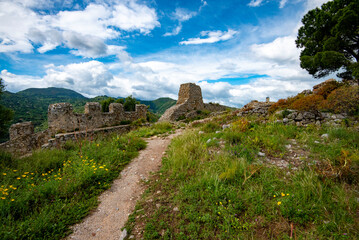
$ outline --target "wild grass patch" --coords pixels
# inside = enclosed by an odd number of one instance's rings
[[[358,133],[349,129],[318,128],[314,127],[302,128],[275,123],[264,124],[235,119],[234,127],[219,132],[217,123],[209,123],[202,125],[200,129],[192,130],[173,140],[163,161],[162,169],[149,184],[149,191],[141,201],[141,211],[132,215],[127,227],[137,238],[154,239],[285,239],[293,238],[302,239],[355,239],[359,237],[359,228],[358,219],[359,203],[358,184],[356,180],[349,181],[337,175],[331,178],[325,176],[318,171],[322,165],[311,165],[311,161],[324,162],[328,159],[333,165],[337,161],[351,163],[349,170],[354,173],[355,155],[357,151]],[[300,147],[308,151],[308,159],[304,159],[304,166],[293,172],[270,165],[264,160],[259,161],[258,151],[264,151],[268,157],[285,158],[290,150],[285,146],[296,141]],[[206,141],[215,138],[226,143],[218,154],[210,151],[211,147]],[[328,139],[320,137],[326,133],[330,135]],[[198,134],[201,129],[204,133]]]
[[[5,153],[0,153],[0,216],[2,224],[0,235],[0,239],[60,239],[64,237],[70,232],[69,226],[77,222],[86,215],[97,205],[97,196],[110,186],[112,182],[128,162],[137,155],[139,150],[145,148],[146,144],[143,140],[133,135],[127,135],[121,136],[114,135],[107,137],[100,137],[94,141],[70,142],[66,143],[63,149],[48,150],[35,152],[32,156],[24,158],[14,158]]]

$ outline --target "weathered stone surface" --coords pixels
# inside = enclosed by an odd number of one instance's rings
[[[146,118],[147,106],[143,105],[136,105],[136,110],[132,112],[125,112],[122,104],[116,103],[111,103],[109,107],[109,112],[102,112],[100,104],[97,102],[90,102],[85,104],[85,113],[83,114],[74,113],[73,110],[72,105],[68,103],[58,103],[50,105],[48,109],[48,121],[49,129],[54,132],[69,132],[77,130],[86,130],[103,127],[119,125],[123,121],[132,121],[141,118]]]
[[[108,113],[101,112],[101,107],[99,103],[95,102],[96,103],[86,103],[85,108],[85,113],[83,114],[74,113],[72,105],[68,103],[58,103],[50,105],[48,109],[48,121],[49,129],[38,133],[34,133],[34,125],[30,122],[14,124],[10,127],[10,141],[0,144],[0,148],[11,153],[22,155],[26,154],[37,148],[50,148],[55,146],[59,146],[68,140],[74,140],[78,137],[83,137],[100,132],[105,133],[116,131],[121,132],[127,127],[121,126],[118,128],[106,128],[104,127],[120,125],[121,121],[129,120],[133,121],[140,118],[146,118],[147,106],[143,105],[136,105],[136,111],[130,112],[125,112],[123,106],[118,103],[114,103],[110,104]],[[65,133],[75,131],[79,129],[81,134],[74,134],[56,135],[54,139],[50,138],[55,134],[61,132]]]
[[[254,100],[244,106],[237,115],[240,116],[253,115],[264,116],[268,115],[268,111],[270,107],[271,105],[272,107],[273,102],[260,102],[256,100]]]
[[[177,104],[172,107],[168,109],[161,117],[158,121],[176,121],[182,118],[187,118],[196,116],[198,114],[196,110],[220,111],[226,110],[226,107],[218,104],[204,104],[203,101],[202,94],[200,86],[193,83],[187,83],[185,84],[181,84],[179,92]]]

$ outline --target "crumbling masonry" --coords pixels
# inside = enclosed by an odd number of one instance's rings
[[[34,133],[34,125],[30,122],[13,124],[9,129],[10,141],[0,144],[0,148],[14,154],[23,155],[28,153],[37,148],[49,148],[59,146],[68,140],[72,140],[87,136],[91,136],[100,133],[105,133],[114,132],[123,133],[130,130],[130,126],[126,125],[118,126],[125,121],[133,121],[142,118],[146,119],[147,105],[136,105],[136,110],[131,112],[124,111],[123,105],[118,103],[111,103],[109,107],[109,112],[101,112],[101,105],[97,102],[88,102],[85,106],[85,114],[74,113],[72,105],[68,103],[58,103],[50,105],[48,109],[48,129],[42,132]]]
[[[186,118],[195,116],[199,110],[207,110],[213,112],[222,111],[226,111],[227,107],[217,104],[211,104],[213,103],[205,104],[203,101],[202,94],[200,86],[193,83],[188,83],[184,84],[181,84],[178,96],[178,100],[176,104],[167,110],[162,116],[159,121],[175,121],[182,117]]]

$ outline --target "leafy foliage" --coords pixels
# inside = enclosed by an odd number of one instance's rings
[[[296,44],[298,48],[304,48],[300,54],[301,67],[305,69],[316,78],[320,78],[344,68],[344,72],[337,75],[340,77],[350,79],[354,78],[359,79],[358,51],[359,41],[359,29],[358,25],[359,19],[359,2],[350,0],[334,0],[324,4],[319,8],[309,11],[302,19],[303,26],[299,29]]]
[[[11,121],[13,117],[13,112],[12,110],[1,105],[0,106],[0,139],[4,138],[7,134],[7,130]],[[0,99],[5,87],[3,83],[3,81],[0,77]]]
[[[330,94],[327,99],[326,106],[329,109],[336,113],[345,112],[351,115],[359,114],[359,87],[357,86],[345,86],[340,88],[339,88],[330,93]]]
[[[319,106],[320,106],[324,99],[322,95],[309,95],[307,96],[306,96],[297,100],[291,104],[291,108],[301,111],[307,111],[314,110],[318,110]]]

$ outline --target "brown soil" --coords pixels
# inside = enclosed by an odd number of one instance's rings
[[[99,198],[100,203],[97,209],[94,211],[80,223],[75,225],[72,227],[73,233],[67,239],[85,240],[90,239],[104,239],[108,240],[115,239],[120,239],[122,233],[121,228],[123,228],[128,219],[128,217],[133,211],[137,201],[145,189],[145,187],[142,181],[146,181],[150,175],[150,173],[158,171],[161,165],[162,158],[172,138],[180,134],[182,130],[178,130],[175,134],[162,138],[156,136],[147,140],[148,144],[146,149],[141,151],[138,157],[132,160],[132,162],[121,172],[121,176],[113,182],[112,187],[103,193]]]

